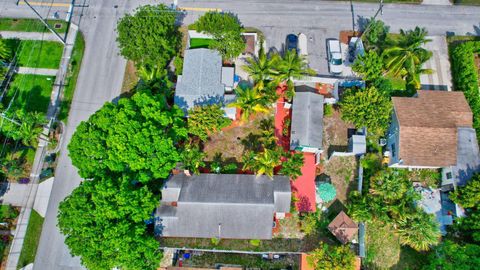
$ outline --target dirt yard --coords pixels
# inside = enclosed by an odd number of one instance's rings
[[[334,157],[329,161],[325,162],[323,172],[326,176],[330,178],[332,184],[336,187],[337,195],[337,199],[341,201],[345,205],[349,192],[357,188],[356,174],[357,176],[357,161],[355,155],[350,157]]]
[[[333,150],[346,150],[348,143],[348,130],[354,128],[354,125],[344,122],[341,118],[341,114],[338,108],[337,109],[335,105],[331,116],[325,116],[323,120],[324,126],[324,132],[323,145],[329,154]]]
[[[203,151],[207,154],[206,160],[211,161],[216,153],[221,153],[223,159],[233,159],[238,162],[242,162],[242,157],[245,151],[251,149],[257,145],[258,140],[261,136],[261,131],[259,127],[261,121],[270,117],[272,115],[264,114],[258,114],[248,122],[241,124],[237,122],[233,122],[231,126],[223,129],[222,131],[212,135],[204,145]]]

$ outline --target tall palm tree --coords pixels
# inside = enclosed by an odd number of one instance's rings
[[[259,85],[259,87],[264,87],[272,78],[275,73],[274,67],[274,63],[273,59],[269,58],[265,52],[263,46],[263,42],[260,46],[258,57],[252,58],[247,58],[247,65],[243,66],[244,71],[246,71],[254,81],[255,85]]]
[[[236,100],[226,106],[230,107],[234,107],[238,108],[242,110],[242,114],[241,119],[243,123],[248,120],[250,116],[256,113],[267,112],[269,111],[269,108],[267,107],[265,97],[258,93],[258,91],[254,88],[244,88],[239,87],[235,90],[236,94]]]
[[[255,154],[250,152],[249,154],[245,155],[244,161],[244,165],[243,170],[247,169],[255,171],[257,176],[266,175],[272,179],[274,174],[274,169],[281,164],[280,157],[280,152],[276,150],[264,149],[264,151],[260,153]]]
[[[287,97],[292,98],[295,94],[294,90],[294,86],[293,79],[300,79],[307,75],[314,75],[315,71],[309,68],[306,60],[305,56],[297,54],[294,50],[287,50],[282,58],[276,54],[273,58],[275,65],[275,76],[277,83],[286,82],[287,84]]]
[[[416,27],[414,30],[405,31],[401,30],[399,39],[393,47],[385,49],[383,53],[385,60],[385,66],[388,71],[388,73],[396,77],[401,77],[407,79],[407,83],[416,89],[420,89],[419,74],[427,74],[432,72],[432,70],[426,69],[422,69],[422,65],[432,56],[432,53],[421,46],[432,40],[426,39],[427,31],[423,28]]]
[[[400,242],[405,245],[407,245],[418,251],[425,251],[429,250],[431,246],[438,244],[441,236],[437,221],[436,221],[434,216],[426,213],[422,209],[417,209],[415,213],[414,213],[404,220],[400,220],[398,225],[399,225],[397,232],[400,237]]]

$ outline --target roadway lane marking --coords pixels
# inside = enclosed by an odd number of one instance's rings
[[[33,6],[41,6],[64,7],[70,7],[70,4],[68,3],[53,3],[37,2],[33,2],[29,1],[28,3]],[[23,1],[20,1],[19,4],[21,5],[25,5],[27,4]]]
[[[180,10],[189,11],[205,11],[203,12],[214,11],[220,12],[223,10],[216,8],[207,8],[191,7],[179,7]]]

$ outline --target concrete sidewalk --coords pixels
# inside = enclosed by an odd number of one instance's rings
[[[47,32],[44,33],[40,32],[25,32],[5,31],[0,31],[0,36],[5,39],[10,39],[31,40],[40,40],[53,41],[60,42],[60,40],[53,33]]]
[[[434,73],[430,74],[423,74],[420,76],[421,88],[423,90],[442,90],[451,91],[452,87],[452,81],[449,58],[447,41],[445,36],[429,36],[426,38],[432,40],[426,44],[422,47],[432,52],[432,56],[423,66],[424,69],[432,69]]]
[[[56,76],[58,72],[58,69],[37,68],[24,67],[19,67],[17,73],[20,74],[32,74],[37,75],[52,76]]]
[[[444,5],[448,6],[453,4],[448,0],[423,0],[422,3],[422,5]]]

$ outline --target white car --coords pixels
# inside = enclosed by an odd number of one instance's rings
[[[327,42],[327,56],[329,65],[329,69],[330,73],[335,74],[341,74],[343,71],[343,61],[340,43],[337,39],[329,39]]]

